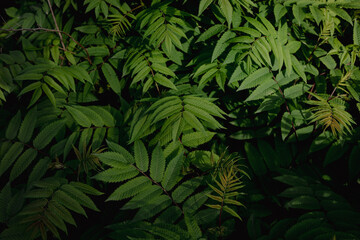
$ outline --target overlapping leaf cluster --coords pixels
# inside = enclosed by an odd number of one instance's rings
[[[357,215],[346,199],[340,198],[331,187],[343,190],[343,186],[354,186],[360,172],[358,139],[360,130],[357,124],[360,106],[359,88],[360,25],[359,2],[351,0],[311,1],[202,0],[196,3],[185,0],[148,1],[104,0],[65,1],[51,0],[40,2],[31,0],[15,2],[0,12],[3,22],[0,31],[0,186],[0,219],[5,229],[0,235],[1,239],[27,239],[67,238],[67,222],[75,226],[74,213],[86,215],[83,207],[102,212],[87,195],[101,195],[92,186],[102,187],[108,196],[106,201],[117,201],[122,204],[114,219],[108,219],[110,231],[98,228],[97,235],[85,233],[86,238],[103,239],[191,239],[225,237],[237,230],[238,219],[245,219],[250,239],[287,239],[360,238],[358,222],[341,224],[339,219],[356,219]],[[219,156],[214,153],[223,152],[227,145],[244,158]],[[339,183],[330,177],[344,170],[348,179],[338,178]],[[269,209],[281,209],[283,220],[269,213]],[[279,194],[282,183],[293,186]],[[291,217],[284,216],[295,207],[302,215],[290,212]],[[283,197],[292,199],[284,203]],[[238,166],[248,166],[245,171]],[[240,190],[249,193],[243,196]],[[316,227],[307,232],[309,226]]]

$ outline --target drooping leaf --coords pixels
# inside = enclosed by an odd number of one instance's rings
[[[92,124],[93,125],[97,127],[101,127],[104,125],[104,121],[100,114],[99,114],[95,111],[90,108],[83,106],[74,106],[72,107],[78,110],[85,115],[87,119],[89,119]]]
[[[131,180],[117,188],[109,197],[106,201],[117,201],[131,197],[139,193],[144,189],[151,184],[150,180],[144,176],[140,176]]]
[[[120,168],[127,167],[128,163],[128,162],[124,157],[123,155],[117,152],[112,152],[108,151],[110,152],[104,152],[96,155],[99,157],[100,161],[109,166],[116,168]]]
[[[204,32],[200,35],[196,42],[200,42],[205,41],[219,33],[225,29],[227,28],[225,26],[220,24],[215,24],[217,25],[214,25],[209,28]]]
[[[84,210],[79,203],[79,202],[74,199],[62,190],[57,190],[53,195],[53,200],[54,200],[61,204],[65,207],[73,211],[83,215],[86,216],[86,214]]]
[[[55,108],[56,106],[56,99],[53,93],[50,88],[49,88],[47,84],[42,84],[41,87],[43,91],[47,96],[50,101]]]
[[[199,208],[207,201],[208,197],[207,195],[208,195],[210,191],[204,191],[199,193],[198,193],[190,197],[184,202],[183,207],[184,212],[191,214],[195,213],[195,211]]]
[[[182,142],[185,146],[190,147],[196,147],[207,142],[211,140],[215,134],[214,132],[204,131],[202,132],[197,132],[186,134],[184,134],[182,138]]]
[[[195,218],[186,214],[185,213],[185,218],[184,216],[186,226],[187,226],[188,231],[192,238],[197,239],[201,237],[202,235],[201,229],[200,228]]]
[[[102,66],[102,71],[106,79],[106,80],[109,84],[112,90],[116,93],[120,93],[121,91],[120,81],[119,80],[113,68],[108,63],[104,63]]]
[[[80,182],[70,182],[71,186],[72,185],[81,191],[86,194],[95,195],[102,195],[103,193],[91,186]]]
[[[351,16],[343,9],[341,8],[330,6],[329,5],[329,10],[331,11],[344,20],[348,22],[352,25],[353,23]]]
[[[186,123],[188,124],[195,129],[199,131],[203,131],[205,130],[203,126],[199,120],[190,112],[186,111],[183,111],[183,117]]]
[[[6,171],[17,158],[23,150],[24,146],[22,143],[18,142],[16,142],[10,147],[6,153],[2,158],[0,162],[0,176]]]
[[[162,182],[162,186],[168,191],[172,189],[175,185],[176,184],[178,179],[178,175],[180,171],[183,164],[183,154],[181,153],[174,158],[170,161],[166,168]]]
[[[71,106],[66,106],[66,108],[71,115],[78,124],[83,127],[89,127],[91,126],[91,122],[87,116],[79,110]]]
[[[211,3],[214,1],[212,0],[201,0],[199,4],[198,16],[199,16],[204,12],[206,8],[208,8]]]
[[[50,162],[50,158],[41,158],[32,169],[31,173],[29,175],[27,183],[28,183],[28,186],[31,186],[32,183],[42,178],[48,169],[48,167]]]
[[[61,186],[61,190],[63,191],[78,202],[83,206],[84,206],[95,211],[100,211],[96,206],[92,200],[85,194],[81,191],[79,190],[75,187],[69,184],[65,184]]]
[[[359,45],[360,45],[360,25],[358,20],[355,20],[355,22],[353,32],[353,40],[354,44]]]
[[[172,198],[173,198],[175,202],[180,203],[182,202],[190,195],[195,191],[197,187],[199,187],[202,181],[202,177],[198,177],[200,178],[194,178],[183,183],[174,190],[172,194]]]
[[[148,204],[139,209],[139,210],[134,217],[134,221],[138,221],[143,219],[147,219],[152,217],[154,216],[166,208],[171,204],[171,200],[168,196],[164,195],[160,195],[148,202]]]
[[[288,135],[289,135],[293,128],[293,122],[291,114],[290,114],[287,112],[285,112],[282,117],[281,122],[281,129],[282,139],[285,140]]]
[[[135,160],[133,156],[123,147],[113,142],[106,140],[108,141],[106,141],[111,150],[115,151],[115,152],[119,153],[124,157],[127,162],[131,164],[135,162]]]
[[[35,158],[37,155],[37,151],[31,148],[29,148],[20,156],[14,165],[10,173],[10,181],[12,181],[16,178],[22,173],[26,170],[26,169],[31,163]]]
[[[104,57],[109,55],[109,49],[107,47],[97,46],[95,47],[91,47],[87,48],[87,50],[90,56],[99,57]]]
[[[130,179],[138,175],[140,173],[132,166],[128,166],[130,167],[124,167],[120,169],[118,168],[113,168],[107,169],[97,174],[93,177],[94,179],[99,180],[104,182],[113,183],[119,182]]]
[[[230,28],[232,21],[233,12],[233,8],[229,0],[219,0],[219,2],[220,8],[226,19],[228,23],[228,27]]]
[[[145,146],[141,140],[138,140],[134,142],[134,154],[136,166],[142,171],[145,172],[148,170],[149,164],[149,157]]]
[[[58,120],[56,121],[51,123],[42,129],[33,141],[33,143],[34,147],[40,150],[46,147],[51,141],[58,133],[65,124],[64,120]]]
[[[285,89],[284,92],[285,97],[289,99],[291,99],[296,98],[304,94],[310,89],[310,85],[300,83],[302,84],[297,84]]]
[[[21,142],[26,143],[31,139],[36,123],[37,119],[37,107],[33,107],[27,114],[24,119],[22,123],[19,131],[18,138]]]
[[[228,40],[232,38],[236,35],[234,32],[228,31],[226,32],[225,32],[217,42],[211,58],[211,62],[212,62],[220,56],[225,50],[229,45],[229,43],[227,43]]]
[[[140,193],[135,196],[129,201],[120,209],[124,210],[131,209],[135,209],[143,207],[149,204],[150,201],[153,201],[153,199],[161,195],[163,191],[162,190],[159,186],[155,185],[151,185],[146,188]]]
[[[21,121],[21,113],[19,110],[13,118],[11,118],[11,119],[5,133],[6,138],[10,140],[14,139],[16,136],[20,127]]]
[[[165,158],[162,150],[159,144],[155,147],[155,148],[152,153],[151,159],[150,170],[150,176],[154,181],[159,182],[162,180],[165,168]]]
[[[34,73],[26,73],[19,75],[14,78],[14,80],[20,81],[29,80],[40,80],[43,76],[42,74]]]
[[[266,80],[272,77],[272,74],[270,73],[268,68],[264,67],[265,68],[261,68],[252,73],[246,78],[245,78],[238,89],[238,91],[254,87],[260,84]]]
[[[154,77],[154,80],[161,85],[172,89],[177,90],[177,89],[173,82],[172,82],[164,76],[162,74],[156,73]]]

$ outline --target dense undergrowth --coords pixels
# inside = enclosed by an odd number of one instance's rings
[[[130,1],[116,0],[29,0],[8,2],[8,7],[1,10],[0,47],[0,240],[46,239],[227,239],[236,236],[245,239],[360,239],[360,144],[359,140],[360,80],[359,60],[360,54],[360,2],[355,0],[273,0],[269,1],[243,0],[203,0],[199,1],[177,0]]]

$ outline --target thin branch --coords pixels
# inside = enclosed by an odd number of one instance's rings
[[[351,69],[350,71],[345,74],[336,85],[332,92],[327,101],[329,101],[334,98],[333,96],[338,87],[342,82],[346,82],[350,77],[352,73]]]
[[[307,63],[309,63],[312,59],[314,53],[319,46],[320,44],[319,45],[320,38],[320,36],[317,40],[316,44],[313,49],[310,55],[307,60]]]
[[[37,31],[54,32],[58,32],[62,34],[64,34],[70,38],[79,46],[86,52],[88,62],[92,65],[92,60],[91,62],[90,56],[86,48],[75,39],[69,34],[63,31],[58,31],[53,29],[49,29],[40,27],[36,28],[28,28],[14,29],[12,28],[8,29],[4,29],[0,28],[0,31],[14,32],[25,31],[35,32]],[[64,48],[62,49],[67,51],[69,51]]]
[[[89,62],[91,66],[92,64],[92,60],[91,62],[90,56],[86,48],[75,39],[69,34],[65,32],[61,31],[59,31],[63,34],[64,34],[70,38],[79,46],[86,52],[88,62]]]
[[[130,10],[128,13],[130,13],[134,11],[139,8],[144,7],[144,4],[141,0],[141,4],[138,6]]]
[[[153,79],[155,75],[150,63],[147,58],[143,55],[143,56],[148,64],[149,68],[150,66],[151,73],[153,77]],[[157,90],[159,94],[160,96],[161,94],[161,93],[159,89],[159,87],[156,81],[155,80],[155,85]]]
[[[313,93],[316,83],[314,83],[311,88],[310,91],[309,95],[308,96],[308,100],[311,100],[312,96],[310,93]]]
[[[327,101],[330,101],[332,98],[338,86],[336,86],[333,90]]]
[[[4,23],[5,25],[7,23],[1,14],[0,15],[0,16],[2,20]]]
[[[57,31],[60,38],[61,43],[63,48],[66,49],[65,45],[63,41],[63,38],[58,26],[55,15],[54,14],[51,3],[50,4],[50,0],[47,0],[52,16],[53,20],[55,24],[56,30]]]

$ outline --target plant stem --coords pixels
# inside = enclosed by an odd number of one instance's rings
[[[147,58],[143,55],[144,58],[148,64],[149,67],[151,71],[151,73],[153,77],[153,79],[155,75],[150,63]],[[155,85],[157,90],[159,94],[160,96],[161,94],[161,93],[158,86],[157,82],[156,82],[154,78]]]
[[[165,194],[170,198],[173,204],[174,205],[180,209],[183,215],[184,215],[184,212],[182,208],[176,203],[172,197],[159,183],[154,180],[144,172],[140,169],[134,165],[132,165],[135,169],[139,171],[140,173],[146,177],[153,183],[160,187]]]
[[[54,14],[51,3],[50,4],[50,0],[47,0],[52,16],[53,20],[55,24],[56,30],[58,33],[60,40],[60,41],[62,45],[63,49],[66,49],[65,45],[63,41],[63,38],[58,26],[55,15]]]
[[[314,53],[319,46],[320,44],[319,45],[320,38],[320,36],[317,40],[316,44],[313,49],[310,55],[307,60],[308,63],[311,61]]]
[[[278,86],[279,91],[282,96],[284,100],[287,112],[291,115],[291,113],[284,94],[278,82],[273,74],[272,75],[273,79],[276,83]],[[295,126],[292,119],[291,120],[292,128],[294,132],[297,142],[299,141],[298,138]],[[270,71],[272,72],[271,69]]]

